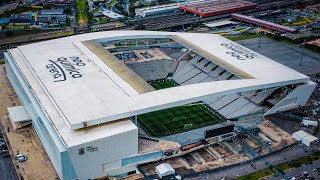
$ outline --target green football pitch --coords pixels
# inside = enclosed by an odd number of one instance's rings
[[[144,114],[138,116],[138,121],[143,130],[148,134],[155,137],[159,137],[180,132],[198,128],[204,126],[221,122],[224,120],[220,115],[214,112],[201,103],[196,103],[194,104],[189,104],[184,106],[180,106],[166,109],[152,112]],[[165,80],[161,81],[153,81],[149,83],[156,89],[162,89],[177,86],[176,82],[169,80]]]

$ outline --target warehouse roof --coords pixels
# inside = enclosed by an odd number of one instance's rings
[[[260,88],[265,88],[309,81],[308,77],[224,38],[218,35],[204,34],[137,31],[107,31],[73,36],[21,46],[9,50],[11,57],[18,66],[37,96],[39,101],[48,114],[52,121],[58,128],[63,126],[75,129],[96,125],[144,113],[198,101],[204,98]],[[120,76],[112,67],[107,65],[100,57],[104,57],[91,50],[85,42],[93,40],[98,42],[126,38],[151,38],[153,37],[169,37],[173,39],[231,72],[245,79],[240,80],[218,81],[188,85],[156,91],[140,93],[127,81]]]
[[[277,30],[284,31],[292,33],[297,31],[298,30],[287,26],[285,26],[271,22],[263,20],[256,18],[250,17],[245,15],[237,14],[231,14],[232,17],[242,20],[261,25],[272,28]]]
[[[203,17],[207,17],[212,16],[235,12],[252,9],[256,8],[257,4],[248,1],[242,0],[212,0],[210,1],[206,1],[192,4],[188,4],[180,6],[180,9],[196,14],[197,14]]]

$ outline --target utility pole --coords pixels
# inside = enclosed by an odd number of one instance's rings
[[[259,38],[259,43],[258,47],[260,48],[261,47],[261,43],[262,37]]]
[[[298,65],[302,66],[302,62],[304,54],[304,49],[302,49],[301,55],[300,64]]]

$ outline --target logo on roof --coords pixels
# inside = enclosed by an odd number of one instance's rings
[[[237,45],[238,44],[228,43],[222,43],[221,45],[227,49],[229,51],[225,52],[238,60],[244,60],[253,59],[258,56],[257,54],[246,49],[241,46]]]
[[[82,76],[82,74],[80,72],[80,67],[87,65],[78,57],[74,56],[68,58],[62,57],[61,57],[56,60],[49,60],[49,64],[46,65],[46,67],[49,71],[54,79],[54,82],[59,82],[68,80],[67,79],[67,77],[76,78],[81,78]]]

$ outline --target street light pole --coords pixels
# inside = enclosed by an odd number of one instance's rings
[[[298,65],[302,66],[302,62],[304,54],[304,49],[302,49],[301,55],[300,64]]]

